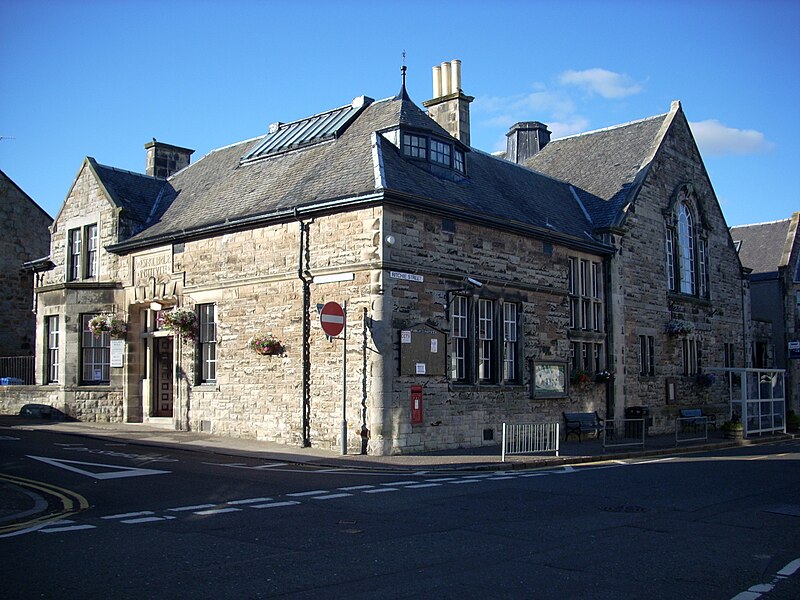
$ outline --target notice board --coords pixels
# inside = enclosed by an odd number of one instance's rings
[[[400,342],[400,374],[410,376],[444,376],[446,372],[446,336],[444,332],[428,324],[419,324],[399,330]]]

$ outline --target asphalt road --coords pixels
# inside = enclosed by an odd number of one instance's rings
[[[525,471],[479,472],[387,472],[326,469],[114,443],[36,431],[17,431],[0,439],[0,475],[29,481],[85,500],[86,508],[64,518],[0,533],[0,579],[5,598],[522,598],[705,599],[773,600],[800,598],[800,440],[700,454]]]

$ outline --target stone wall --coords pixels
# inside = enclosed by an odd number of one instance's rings
[[[68,416],[81,421],[92,422],[122,422],[122,412],[123,398],[121,390],[107,389],[96,389],[65,390],[52,386],[0,386],[0,414],[16,415],[25,404],[42,404],[52,406]]]
[[[49,229],[52,219],[26,194],[0,171],[0,214],[4,229],[0,245],[0,288],[3,292],[0,302],[0,356],[18,356],[33,355],[35,348],[35,320],[33,312],[33,274],[24,272],[21,265],[25,262],[45,257],[49,254],[50,233]]]
[[[397,240],[384,254],[388,272],[383,272],[382,287],[386,313],[391,315],[391,347],[384,358],[394,369],[391,397],[386,410],[385,425],[391,423],[391,430],[374,431],[371,447],[377,453],[395,453],[498,444],[503,422],[549,422],[562,420],[562,411],[605,410],[605,385],[573,386],[567,398],[532,398],[530,390],[530,366],[532,361],[555,361],[567,364],[569,360],[569,305],[567,293],[567,264],[574,251],[558,245],[552,246],[538,239],[517,235],[459,221],[444,227],[441,217],[414,212],[386,208],[386,232]],[[484,287],[472,291],[477,295],[519,303],[521,308],[520,381],[513,384],[456,384],[447,376],[396,376],[400,353],[400,331],[419,323],[429,323],[450,334],[450,322],[445,309],[449,290],[463,289],[466,276],[482,282]],[[411,385],[422,385],[424,412],[422,424],[411,424]],[[391,270],[421,276],[422,282],[392,277]]]
[[[743,321],[743,283],[740,264],[729,235],[727,226],[685,120],[676,117],[634,203],[628,211],[616,258],[614,290],[621,308],[620,338],[615,354],[617,377],[615,413],[621,415],[625,406],[650,406],[656,431],[672,428],[679,408],[702,406],[721,414],[727,410],[727,396],[721,379],[710,389],[699,387],[693,376],[684,376],[682,364],[682,336],[669,335],[663,330],[668,320],[675,319],[690,323],[695,331],[690,335],[701,341],[701,368],[723,367],[724,343],[734,343],[736,367],[748,366],[748,354]],[[697,199],[697,228],[707,234],[710,298],[704,299],[668,291],[666,264],[666,225],[678,188],[686,183],[692,185]],[[656,376],[640,376],[639,335],[655,337]],[[676,384],[676,403],[667,403],[666,393],[668,379]]]

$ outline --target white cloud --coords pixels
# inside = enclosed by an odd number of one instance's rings
[[[755,130],[747,130],[732,128],[725,125],[714,119],[690,123],[693,134],[702,153],[707,156],[741,155],[761,153],[771,150],[775,145],[766,139],[763,133]]]
[[[583,88],[591,93],[595,93],[607,99],[616,99],[636,94],[642,91],[642,87],[634,82],[626,75],[599,68],[594,68],[581,71],[570,70],[563,73],[559,76],[559,82],[563,85],[573,85]]]

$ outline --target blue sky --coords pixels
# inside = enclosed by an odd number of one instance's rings
[[[800,208],[800,198],[789,176],[800,167],[800,3],[795,0],[506,1],[299,1],[1,0],[0,5],[0,168],[53,216],[57,213],[85,155],[103,164],[143,173],[145,162],[144,144],[152,139],[195,149],[194,161],[215,148],[265,133],[270,122],[290,121],[345,104],[361,94],[378,99],[394,95],[399,90],[401,54],[406,51],[409,94],[418,105],[432,96],[431,66],[456,58],[462,61],[464,93],[476,97],[471,109],[473,146],[491,152],[502,148],[509,125],[521,120],[538,120],[548,124],[556,137],[601,128],[667,112],[672,100],[681,100],[729,225],[784,219]]]

